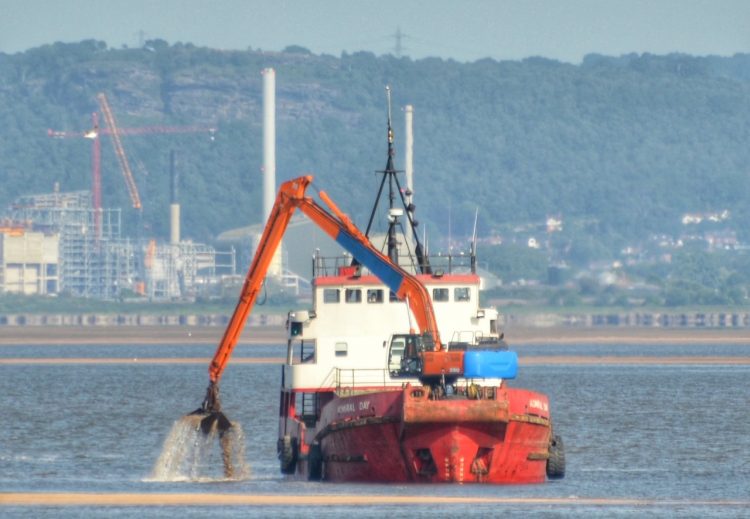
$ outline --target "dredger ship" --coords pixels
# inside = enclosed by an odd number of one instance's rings
[[[274,254],[293,213],[299,209],[352,256],[335,258],[313,257],[313,307],[288,313],[286,361],[281,368],[278,446],[281,473],[291,478],[337,482],[432,483],[537,483],[564,476],[565,462],[561,438],[553,432],[548,397],[541,393],[509,386],[518,369],[517,353],[509,351],[498,326],[498,310],[479,306],[480,279],[476,271],[475,247],[461,261],[446,255],[437,260],[426,255],[414,231],[413,253],[399,254],[399,245],[412,252],[399,228],[403,218],[415,232],[414,207],[405,198],[393,165],[393,137],[389,115],[388,158],[378,196],[389,186],[387,251],[383,253],[367,237],[379,203],[377,199],[366,230],[363,234],[323,191],[318,195],[328,209],[305,194],[313,177],[301,177],[282,184],[241,293],[240,300],[209,369],[210,384],[202,407],[195,412],[201,416],[204,430],[226,431],[232,424],[221,412],[217,384],[256,298]]]

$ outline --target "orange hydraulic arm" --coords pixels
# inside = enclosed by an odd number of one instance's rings
[[[210,383],[209,394],[222,375],[256,300],[271,261],[294,212],[298,208],[324,231],[346,249],[402,299],[406,299],[415,317],[421,333],[431,335],[437,352],[442,349],[432,305],[427,290],[416,278],[391,262],[387,257],[378,251],[350,220],[328,197],[324,192],[320,192],[320,197],[328,206],[333,215],[305,194],[305,190],[312,181],[313,176],[303,176],[282,184],[266,225],[257,250],[245,280],[237,305],[209,368]]]
[[[106,97],[104,93],[99,93],[97,96],[106,124],[109,128],[113,146],[124,176],[131,200],[133,208],[141,210],[141,205],[140,196],[131,170],[120,139],[120,133]]]

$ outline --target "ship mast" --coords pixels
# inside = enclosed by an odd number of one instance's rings
[[[417,261],[417,271],[421,273],[431,273],[429,261],[425,255],[416,230],[418,223],[413,217],[415,208],[414,204],[407,204],[397,175],[398,171],[394,167],[394,158],[395,154],[391,112],[391,92],[390,87],[386,85],[387,109],[387,131],[388,151],[387,162],[384,170],[378,172],[383,175],[373,208],[366,229],[365,234],[368,238],[386,181],[388,181],[388,196],[389,202],[388,219],[389,223],[387,245],[387,255],[394,264],[399,264],[397,229],[401,226],[400,217],[405,213],[415,241],[414,253]],[[396,206],[397,196],[401,203],[401,208]],[[408,191],[407,196],[412,194]]]

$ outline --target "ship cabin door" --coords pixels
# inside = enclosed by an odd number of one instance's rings
[[[424,350],[423,339],[419,335],[413,334],[394,334],[391,339],[388,358],[388,369],[391,376],[411,376],[420,375],[422,368],[422,358],[421,354]]]

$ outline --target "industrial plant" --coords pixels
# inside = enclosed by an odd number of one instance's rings
[[[51,193],[25,196],[16,199],[6,213],[3,224],[0,228],[0,291],[30,295],[50,295],[65,294],[70,296],[111,300],[141,297],[153,301],[191,300],[220,281],[223,276],[235,274],[235,251],[219,252],[209,245],[180,240],[176,204],[172,204],[172,238],[169,243],[160,243],[154,239],[136,240],[121,234],[121,209],[94,209],[90,191],[63,192],[56,189]]]
[[[77,297],[111,300],[190,301],[201,295],[210,295],[227,280],[236,277],[236,252],[231,245],[224,251],[217,251],[213,246],[182,239],[180,235],[179,174],[175,165],[174,151],[170,153],[171,200],[169,209],[170,219],[170,238],[166,243],[155,239],[125,236],[122,230],[122,209],[102,207],[101,186],[101,135],[110,137],[134,210],[141,211],[141,201],[120,136],[149,133],[182,133],[207,132],[214,139],[215,128],[157,126],[140,128],[119,128],[105,94],[99,94],[97,98],[106,126],[100,129],[98,113],[92,114],[92,129],[82,132],[47,131],[51,139],[84,138],[91,140],[92,190],[62,191],[56,183],[51,193],[24,195],[15,200],[0,218],[0,292],[33,295],[55,296],[61,294]]]
[[[110,140],[134,211],[142,211],[142,202],[121,137],[128,135],[183,133],[204,133],[214,140],[217,128],[193,126],[153,126],[137,128],[120,128],[105,93],[97,94],[99,112],[91,114],[92,129],[80,132],[48,130],[50,139],[87,139],[91,141],[91,190],[64,191],[56,184],[51,192],[18,197],[0,216],[0,293],[52,296],[60,294],[93,299],[129,301],[191,301],[202,296],[209,298],[221,294],[226,286],[239,282],[236,250],[242,250],[241,261],[253,251],[273,206],[276,193],[275,71],[271,68],[262,69],[262,92],[263,104],[262,221],[221,232],[215,242],[222,249],[180,238],[179,170],[174,152],[170,152],[170,173],[169,240],[165,242],[150,237],[128,236],[123,231],[122,208],[103,208],[101,189],[101,140],[104,135]],[[340,252],[334,243],[320,233],[304,217],[292,222],[287,241],[292,247],[280,247],[269,268],[270,287],[296,298],[310,293],[311,251],[335,254]],[[98,126],[101,113],[104,125]]]

